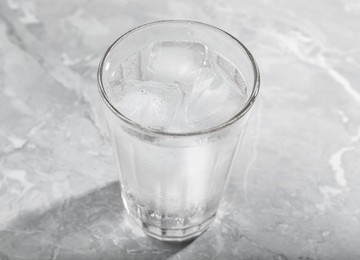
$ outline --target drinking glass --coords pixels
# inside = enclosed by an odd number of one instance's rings
[[[160,240],[169,241],[182,241],[196,237],[206,230],[214,219],[229,178],[236,153],[245,130],[248,116],[258,94],[260,83],[259,72],[254,58],[244,45],[234,37],[226,32],[213,26],[193,21],[172,20],[155,22],[138,27],[126,33],[116,40],[107,50],[100,63],[98,71],[98,82],[100,93],[105,105],[104,110],[108,124],[109,134],[115,157],[119,174],[123,202],[127,212],[130,216],[147,234]],[[116,109],[112,101],[111,83],[115,77],[119,77],[119,64],[131,55],[155,42],[174,41],[198,42],[205,45],[210,49],[220,54],[231,62],[241,74],[240,80],[236,81],[240,89],[246,93],[246,103],[239,102],[239,112],[229,119],[217,125],[208,128],[182,132],[172,132],[150,128],[138,122],[134,122]],[[137,68],[140,78],[143,69],[142,65]],[[152,61],[146,60],[140,60],[139,64]]]

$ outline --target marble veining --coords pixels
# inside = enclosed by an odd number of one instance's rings
[[[55,1],[39,0],[2,0],[0,7],[0,259],[230,259],[315,260],[360,259],[360,227],[360,47],[360,3],[356,0],[316,0],[312,1],[258,0],[150,1],[130,0]],[[248,130],[232,168],[232,176],[214,225],[200,237],[189,244],[168,244],[146,237],[127,217],[120,198],[120,190],[96,83],[96,72],[99,59],[109,44],[126,31],[141,24],[162,19],[190,19],[212,24],[225,30],[237,37],[252,51],[258,63],[262,78],[260,95],[249,122]]]

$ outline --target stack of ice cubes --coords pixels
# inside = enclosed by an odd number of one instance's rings
[[[111,81],[110,96],[114,105],[119,112],[129,119],[145,127],[168,132],[181,133],[205,130],[224,123],[239,113],[246,101],[246,86],[240,72],[224,57],[208,49],[205,45],[196,42],[178,41],[162,41],[156,42],[132,55],[120,64]],[[236,79],[241,78],[241,83]]]

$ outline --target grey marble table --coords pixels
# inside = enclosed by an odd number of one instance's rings
[[[322,0],[204,1],[81,0],[77,1],[21,0],[0,0],[0,259],[263,259],[279,260],[360,259],[360,20],[360,2],[356,0]],[[207,232],[191,244],[167,244],[147,237],[128,220],[120,199],[120,190],[109,144],[96,83],[96,68],[101,55],[110,43],[129,29],[144,23],[162,19],[189,19],[202,21],[223,28],[237,37],[247,45],[257,59],[262,75],[261,93],[233,171],[225,197],[214,224]]]

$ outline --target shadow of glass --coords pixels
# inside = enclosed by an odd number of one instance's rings
[[[55,205],[45,211],[35,211],[21,215],[17,218],[4,230],[0,232],[0,251],[4,256],[5,260],[7,255],[14,258],[35,259],[160,259],[167,258],[188,246],[192,242],[182,243],[170,243],[162,242],[147,236],[127,216],[122,203],[119,182],[114,182],[104,187],[77,198],[71,198]]]

